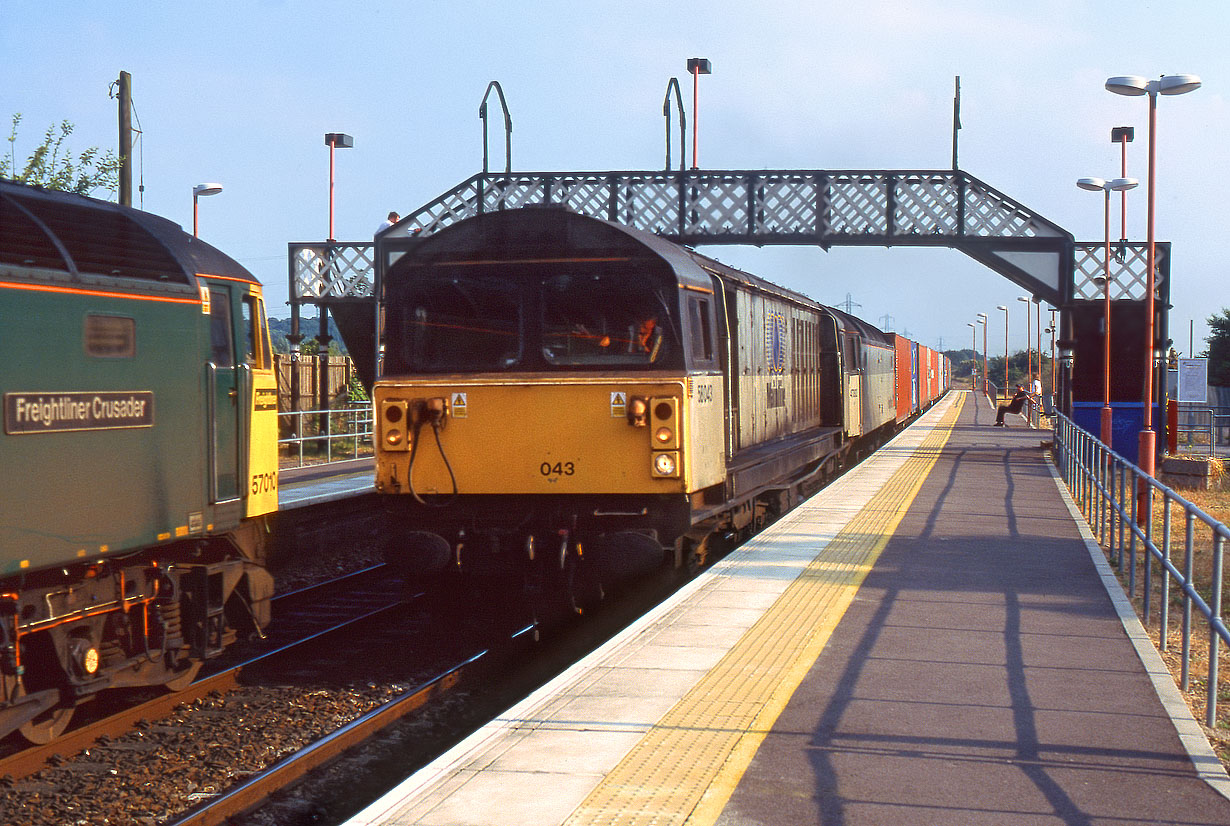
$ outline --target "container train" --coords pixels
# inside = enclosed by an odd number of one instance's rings
[[[942,354],[656,236],[559,208],[524,208],[471,217],[429,236],[381,236],[384,363],[373,393],[376,424],[376,485],[387,510],[386,557],[409,576],[465,571],[520,572],[528,583],[560,586],[577,603],[623,578],[659,564],[701,567],[714,549],[782,514],[939,397],[949,387],[950,365]]]
[[[241,634],[257,631],[268,622],[272,580],[263,565],[269,516],[277,509],[276,383],[260,284],[236,262],[162,218],[93,199],[0,181],[0,349],[7,355],[0,380],[4,409],[0,462],[0,736],[19,729],[31,741],[46,743],[64,731],[76,707],[105,689],[122,686],[187,684],[203,662]]]

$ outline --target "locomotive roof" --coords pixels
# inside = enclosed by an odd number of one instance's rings
[[[450,261],[476,254],[490,261],[518,261],[555,260],[560,254],[586,260],[605,259],[657,258],[666,262],[676,275],[679,284],[708,290],[713,288],[708,276],[696,266],[688,250],[664,239],[620,224],[586,216],[562,207],[531,207],[486,213],[458,222],[430,235],[406,237],[382,236],[377,242],[378,248],[405,249],[416,264]]]
[[[196,274],[216,275],[256,283],[255,279],[245,268],[214,247],[184,232],[176,223],[152,214],[98,199],[0,180],[0,264],[63,273],[70,279],[104,284],[109,278],[143,282],[152,290],[196,293]]]

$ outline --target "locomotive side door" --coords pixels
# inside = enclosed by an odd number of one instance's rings
[[[211,283],[202,292],[208,296],[207,309],[209,317],[210,353],[205,367],[207,412],[207,424],[210,502],[214,504],[236,500],[239,496],[240,461],[239,450],[241,443],[239,436],[240,413],[239,384],[235,355],[235,326],[231,287]]]

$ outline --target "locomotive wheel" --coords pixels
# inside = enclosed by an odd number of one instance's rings
[[[19,728],[20,734],[31,743],[37,745],[46,745],[59,737],[67,728],[73,716],[74,707],[54,706],[30,720]],[[19,686],[16,692],[17,697],[24,696],[24,689]]]
[[[167,681],[163,683],[164,687],[171,692],[178,692],[183,690],[190,685],[203,665],[203,661],[196,661]]]

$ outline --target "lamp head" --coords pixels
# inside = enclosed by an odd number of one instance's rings
[[[1175,75],[1163,75],[1158,84],[1158,89],[1161,94],[1170,95],[1180,95],[1198,89],[1203,84],[1198,76],[1190,74],[1177,74]]]
[[[1008,308],[1004,305],[997,305],[996,309],[1001,310],[1006,312]]]
[[[214,195],[220,193],[223,188],[221,184],[217,183],[204,183],[193,186],[193,197]]]
[[[1021,296],[1017,297],[1018,302],[1019,301],[1029,303],[1030,299],[1029,297]]]
[[[1149,82],[1145,77],[1131,75],[1129,76],[1119,76],[1108,78],[1104,85],[1107,90],[1117,94],[1129,96],[1137,96],[1147,94]]]
[[[1100,191],[1106,188],[1106,180],[1096,177],[1084,177],[1077,180],[1077,186],[1082,189],[1090,191]]]
[[[1137,187],[1139,183],[1138,179],[1130,178],[1115,178],[1105,184],[1108,190],[1121,192],[1129,190]]]
[[[687,62],[687,71],[691,74],[710,74],[712,70],[711,61],[706,58],[690,58]]]

